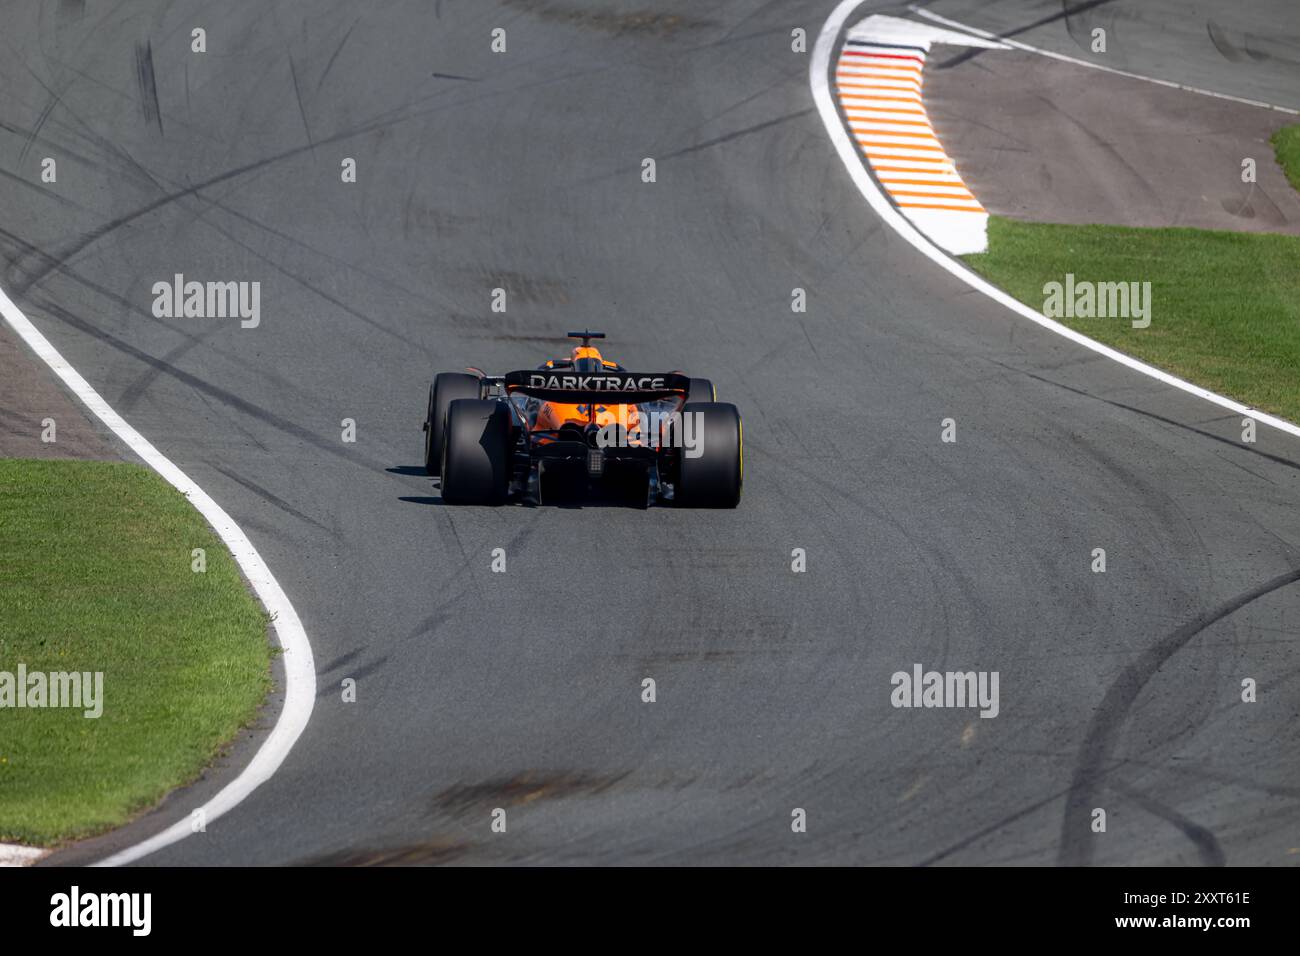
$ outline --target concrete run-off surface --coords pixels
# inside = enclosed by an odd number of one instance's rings
[[[1284,177],[1268,139],[1277,129],[1298,119],[1280,112],[1133,79],[1023,51],[997,51],[966,59],[959,48],[936,47],[926,67],[924,93],[932,124],[976,197],[991,213],[1044,222],[1190,227],[1300,235],[1300,195]],[[1243,159],[1255,160],[1256,183],[1242,182]]]

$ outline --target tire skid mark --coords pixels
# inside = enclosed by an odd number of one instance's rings
[[[1289,469],[1300,470],[1300,464],[1291,459],[1264,451],[1252,444],[1240,442],[1189,424],[1128,404],[1094,394],[1086,390],[1062,383],[1041,375],[1000,362],[993,362],[1008,370],[1077,395],[1097,401],[1107,405],[1175,428],[1193,433],[1235,450],[1248,453]]]
[[[1095,806],[1105,777],[1111,770],[1112,753],[1137,697],[1170,658],[1200,633],[1254,601],[1300,580],[1300,570],[1293,570],[1277,576],[1254,588],[1241,593],[1191,620],[1148,648],[1141,656],[1126,667],[1108,690],[1094,714],[1080,749],[1063,814],[1058,864],[1074,866],[1088,865],[1092,860],[1096,841],[1089,824],[1091,809]]]
[[[61,97],[57,94],[52,94],[45,105],[25,141],[19,156],[19,167],[24,163],[34,141],[44,126],[55,107],[61,103]]]
[[[387,465],[375,459],[338,449],[336,442],[322,438],[315,433],[228,390],[151,356],[52,302],[33,303],[44,312],[145,365],[150,366],[201,393],[304,442],[339,459],[369,470],[382,472]]]
[[[318,521],[290,504],[261,485],[245,477],[234,470],[218,464],[211,464],[213,469],[281,511],[301,521],[311,525],[325,532],[332,538],[340,537],[338,530]]]
[[[229,169],[200,181],[175,190],[105,222],[87,232],[51,258],[55,264],[45,266],[24,277],[14,291],[21,297],[42,280],[60,264],[64,263],[105,237],[155,212],[221,183],[226,182],[313,150],[315,145],[328,145],[364,135],[408,120],[430,111],[377,119],[332,135],[313,144],[304,144],[277,152]]]
[[[157,127],[161,135],[163,131],[163,127],[156,89],[155,74],[150,40],[142,43],[137,43],[135,48],[136,68],[136,75],[141,97],[141,105],[146,122]]]
[[[1144,793],[1127,786],[1116,784],[1111,788],[1131,800],[1147,812],[1171,824],[1186,836],[1195,846],[1203,864],[1207,866],[1226,866],[1226,856],[1220,844],[1211,831],[1179,813],[1171,807],[1161,803]]]

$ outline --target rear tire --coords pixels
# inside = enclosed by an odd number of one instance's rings
[[[480,381],[476,376],[465,373],[438,373],[430,387],[425,426],[425,469],[429,475],[436,476],[440,473],[446,417],[451,402],[460,399],[477,399],[481,396]]]
[[[509,488],[511,459],[513,451],[510,413],[506,405],[498,400],[460,399],[451,403],[447,411],[441,468],[441,491],[443,500],[450,504],[496,505],[505,501]]]
[[[730,403],[700,402],[683,406],[683,414],[700,413],[702,426],[694,431],[702,454],[695,458],[686,457],[686,449],[681,449],[678,479],[673,493],[676,504],[688,507],[719,508],[735,508],[740,501],[743,484],[743,435],[741,419],[737,407]]]

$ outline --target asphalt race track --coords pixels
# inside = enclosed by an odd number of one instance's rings
[[[200,865],[329,862],[584,863],[1286,863],[1300,841],[1299,440],[1266,428],[1243,445],[1240,419],[1035,327],[958,282],[881,225],[851,183],[811,102],[807,54],[790,52],[791,28],[816,36],[833,2],[505,2],[80,4],[7,4],[0,42],[0,285],[109,402],[229,511],[251,537],[302,615],[318,665],[319,695],[311,722],[277,775],[227,816],[143,862]],[[630,367],[706,374],[745,417],[747,489],[738,511],[446,507],[421,467],[421,421],[431,374],[473,365],[504,372],[561,352],[567,327],[608,331],[608,353]],[[890,675],[913,667],[1000,672],[1000,713],[892,708]],[[261,281],[261,321],[154,318],[151,287],[179,272],[187,279]],[[195,801],[182,792],[127,829],[49,860],[94,860],[184,817]],[[1243,63],[1199,61],[1187,82],[1230,85]],[[209,794],[257,744],[251,739],[193,793]],[[1278,29],[1270,42],[1297,61],[1296,30]],[[38,181],[41,157],[58,157],[58,185]],[[1023,21],[1037,21],[1061,5],[1025,3]],[[1108,833],[1088,831],[1092,807],[1108,809]],[[1258,680],[1259,703],[1240,704],[1242,679]],[[508,833],[490,832],[494,807],[508,809]],[[192,28],[207,30],[207,53],[190,52]],[[507,573],[490,572],[491,549],[506,549]],[[791,573],[793,548],[807,549],[807,573]],[[641,182],[642,158],[657,159],[657,182]],[[357,703],[340,701],[342,679],[357,680]],[[807,289],[807,313],[791,312],[793,288]],[[807,833],[791,832],[792,809],[807,810]],[[507,30],[507,52],[489,50],[495,27]],[[507,312],[489,310],[496,287],[507,289]],[[643,678],[657,681],[657,702],[641,702]],[[358,181],[341,182],[340,164],[354,157]],[[956,419],[957,443],[939,440],[947,417]],[[340,440],[344,418],[356,420],[356,443]],[[1100,546],[1108,572],[1089,570]]]

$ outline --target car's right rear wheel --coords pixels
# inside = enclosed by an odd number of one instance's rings
[[[741,418],[735,405],[728,403],[701,402],[685,404],[682,415],[697,415],[690,430],[696,445],[696,449],[680,448],[679,470],[674,491],[674,503],[688,507],[715,508],[735,508],[740,501],[743,484],[743,436]],[[694,457],[690,455],[695,451],[700,453]]]

